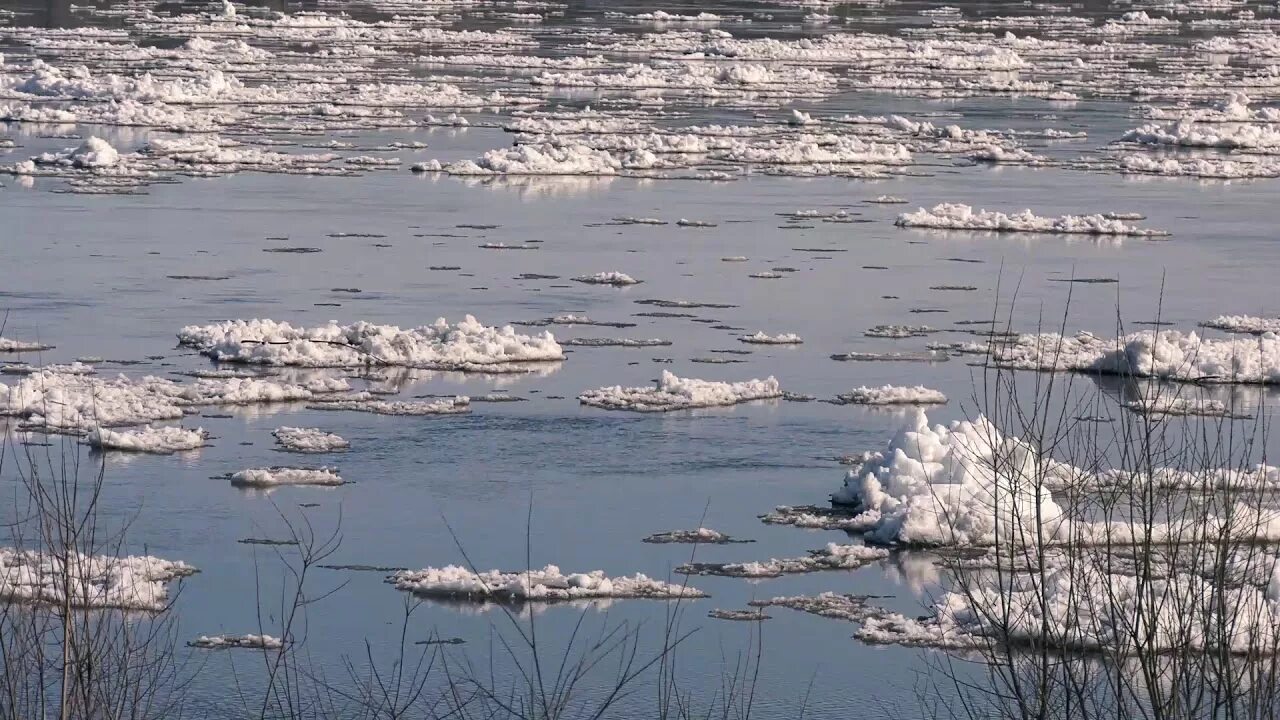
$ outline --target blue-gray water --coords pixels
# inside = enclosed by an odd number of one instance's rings
[[[984,319],[1016,293],[1016,327],[1056,326],[1071,292],[1069,327],[1112,333],[1117,302],[1130,322],[1160,316],[1185,328],[1222,313],[1276,314],[1275,185],[1142,179],[1058,169],[953,167],[942,159],[926,176],[870,181],[753,176],[724,184],[630,179],[522,178],[481,182],[389,171],[349,179],[250,174],[156,185],[140,196],[58,194],[43,178],[27,189],[9,179],[0,194],[0,306],[9,312],[5,335],[54,343],[41,362],[65,362],[88,355],[130,360],[166,356],[123,371],[162,374],[209,366],[206,360],[174,345],[181,326],[255,316],[301,323],[362,320],[412,326],[471,313],[489,325],[579,311],[595,319],[637,322],[637,328],[554,328],[559,336],[661,337],[674,345],[649,349],[579,348],[546,373],[495,378],[406,370],[399,394],[511,392],[528,402],[476,404],[470,415],[420,418],[308,411],[299,404],[231,408],[229,419],[189,419],[214,433],[213,446],[169,457],[106,455],[107,501],[117,516],[133,514],[131,545],[202,569],[184,585],[178,606],[184,635],[257,630],[253,563],[272,576],[273,552],[235,541],[282,534],[278,510],[294,516],[303,502],[321,530],[341,522],[342,545],[333,562],[418,568],[462,561],[446,520],[473,561],[482,568],[519,568],[526,562],[526,517],[532,503],[532,563],[665,577],[691,548],[641,544],[646,534],[702,524],[757,543],[698,549],[701,560],[744,560],[801,555],[843,535],[762,525],[756,516],[780,504],[820,503],[842,482],[835,456],[883,447],[904,413],[782,401],[663,415],[613,413],[581,407],[574,396],[601,385],[644,385],[664,369],[692,377],[733,380],[776,375],[787,390],[826,398],[859,385],[924,384],[947,392],[953,403],[929,413],[937,421],[965,418],[974,369],[961,358],[942,363],[836,363],[827,356],[840,351],[920,350],[926,339],[886,340],[862,336],[873,325]],[[871,713],[910,718],[920,712],[913,689],[928,666],[920,650],[859,645],[847,624],[775,608],[763,626],[765,653],[756,710],[764,717],[794,717],[810,680],[809,715],[835,718],[871,704]],[[708,692],[719,684],[723,657],[744,649],[753,625],[705,619],[710,608],[741,608],[752,598],[834,591],[897,595],[888,605],[918,613],[933,582],[928,564],[894,560],[850,573],[822,573],[759,581],[694,578],[713,597],[688,603],[685,624],[701,629],[682,652],[684,683]],[[901,207],[863,203],[883,193],[908,198],[911,208],[949,201],[1052,215],[1075,212],[1140,211],[1149,226],[1174,231],[1168,242],[904,230],[892,224]],[[1134,124],[1127,104],[1087,102],[1064,106],[1026,99],[924,100],[865,92],[840,94],[816,105],[824,114],[960,112],[971,127],[1007,127],[1080,126],[1100,145]],[[363,662],[363,639],[385,658],[396,638],[403,597],[376,573],[316,572],[315,587],[346,586],[310,610],[308,643],[318,662],[338,673],[343,652]],[[352,449],[331,459],[353,483],[336,489],[284,488],[268,493],[240,491],[213,476],[247,467],[311,460],[277,452],[269,432],[280,425],[319,426],[351,440]],[[804,345],[757,348],[727,366],[690,363],[714,350],[743,349],[736,336],[687,319],[634,317],[643,298],[679,298],[738,305],[693,313],[750,331],[799,333]],[[437,632],[470,641],[457,650],[483,662],[497,611],[428,603],[413,616],[413,638]],[[499,128],[337,134],[354,144],[424,140],[438,159],[470,158],[510,142]],[[514,278],[523,272],[570,276],[619,269],[645,281],[627,290]],[[666,609],[661,602],[621,601],[587,611],[594,621],[643,620],[656,632]],[[777,212],[846,208],[871,222],[783,230]],[[68,146],[34,126],[13,124],[14,159]],[[225,657],[216,657],[201,674],[195,692],[218,703],[230,693]],[[600,225],[619,215],[718,221],[717,228]],[[553,605],[537,617],[560,640],[582,609]],[[147,130],[98,128],[93,131],[119,147],[141,145]],[[275,237],[324,251],[305,255],[263,253]],[[542,240],[535,252],[480,250],[481,242],[519,243]],[[647,690],[627,699],[623,716],[643,716],[653,697]],[[1076,285],[1051,281],[1070,276],[1119,278],[1120,284]],[[746,276],[778,265],[798,268],[775,281]],[[167,279],[183,275],[230,276],[221,282]],[[947,284],[977,286],[972,293],[928,289]],[[723,122],[735,113],[708,108],[706,120]],[[845,249],[819,260],[806,247]],[[252,660],[239,657],[236,670],[252,677]],[[379,234],[381,238],[327,237],[333,233]],[[911,314],[920,307],[945,308],[946,314]],[[359,287],[360,295],[333,293],[334,287]],[[969,339],[947,332],[929,339]]]

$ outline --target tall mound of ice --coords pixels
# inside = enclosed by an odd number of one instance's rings
[[[234,320],[209,325],[184,327],[178,334],[179,341],[218,361],[311,367],[354,367],[370,365],[390,365],[436,369],[503,371],[503,366],[513,363],[564,360],[562,349],[549,331],[534,336],[519,334],[510,326],[499,328],[485,326],[469,315],[454,325],[440,317],[432,325],[409,329],[363,322],[343,326],[333,322],[323,326],[306,328],[266,319]]]
[[[878,543],[924,545],[989,545],[996,542],[998,526],[1003,533],[1031,518],[1040,517],[1047,537],[1066,537],[1070,523],[1047,489],[1036,481],[1071,469],[1043,459],[1035,449],[1021,440],[1004,436],[986,418],[930,427],[925,412],[917,411],[912,421],[897,433],[884,453],[874,453],[863,465],[848,472],[844,485],[831,499],[860,508],[859,525],[868,529],[867,538]]]

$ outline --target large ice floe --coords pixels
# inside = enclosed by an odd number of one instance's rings
[[[1221,330],[1226,332],[1259,335],[1269,333],[1280,334],[1280,318],[1272,317],[1261,317],[1246,315],[1222,315],[1200,324],[1204,327]]]
[[[74,607],[161,611],[168,603],[168,583],[172,580],[194,574],[196,569],[184,563],[148,556],[129,556],[119,557],[73,553],[65,555],[0,547],[0,597],[40,604],[60,604],[68,602]]]
[[[610,410],[626,410],[638,412],[662,412],[733,405],[754,400],[780,398],[783,394],[775,377],[737,382],[721,382],[679,377],[665,369],[653,387],[633,387],[613,386],[585,392],[577,397],[583,404]]]
[[[149,425],[140,429],[118,431],[100,427],[92,429],[84,439],[88,445],[101,449],[164,454],[196,449],[205,445],[208,435],[202,428],[191,429],[171,426],[153,427]]]
[[[185,327],[178,333],[179,343],[195,348],[216,361],[272,365],[312,367],[353,367],[386,365],[448,370],[498,372],[526,370],[522,363],[564,360],[564,354],[550,332],[533,335],[518,334],[510,325],[500,328],[485,326],[469,315],[453,324],[442,318],[430,325],[409,329],[363,322],[343,326],[336,323],[309,328],[271,320],[234,320],[210,325]]]
[[[1065,336],[1052,333],[1015,335],[993,339],[989,346],[974,345],[976,352],[988,352],[992,364],[1015,369],[1049,371],[1070,371],[1156,378],[1165,380],[1217,384],[1280,384],[1280,335],[1268,332],[1252,337],[1206,338],[1195,332],[1162,330],[1138,332],[1115,339],[1105,339],[1086,332]]]
[[[996,211],[976,210],[970,206],[956,203],[943,203],[933,207],[899,215],[895,224],[901,227],[1009,232],[1157,237],[1170,235],[1167,231],[1141,228],[1123,221],[1110,218],[1103,214],[1079,215],[1065,215],[1057,217],[1044,217],[1036,215],[1029,210],[1011,214]]]
[[[121,375],[114,378],[102,378],[51,369],[33,371],[11,386],[0,382],[0,415],[19,416],[24,427],[57,431],[82,433],[102,427],[108,428],[177,419],[201,406],[254,404],[311,400],[346,392],[351,388],[344,378],[317,378],[301,384],[253,378],[200,378],[188,384],[151,376],[134,379]]]
[[[650,578],[642,574],[629,576],[609,577],[601,570],[584,573],[565,574],[556,565],[548,565],[543,568],[512,572],[493,570],[477,572],[465,567],[451,565],[440,568],[400,571],[386,579],[398,589],[426,597],[453,598],[477,601],[553,601],[617,598],[675,599],[707,597],[704,593],[690,586],[670,583]]]

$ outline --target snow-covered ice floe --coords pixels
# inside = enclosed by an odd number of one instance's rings
[[[759,604],[785,606],[862,624],[854,636],[866,643],[954,649],[987,648],[993,643],[1049,645],[1076,652],[1103,651],[1124,654],[1155,651],[1222,651],[1232,653],[1274,652],[1274,644],[1267,640],[1280,630],[1280,572],[1274,559],[1262,559],[1271,571],[1264,582],[1220,587],[1194,573],[1180,573],[1171,577],[1144,578],[1121,572],[1107,572],[1104,565],[1049,566],[1042,578],[1033,579],[1024,573],[1014,580],[976,579],[961,591],[945,592],[934,600],[929,614],[916,619],[875,607],[862,598],[826,594],[813,598],[779,598]],[[1097,602],[1082,602],[1082,588],[1107,588]]]
[[[186,644],[190,647],[205,649],[259,649],[274,650],[282,648],[284,644],[283,640],[265,634],[223,635],[210,636],[202,635]]]
[[[332,411],[354,411],[385,415],[404,416],[444,415],[461,414],[470,412],[470,398],[462,396],[432,400],[398,401],[370,400],[341,400],[308,406],[309,409]]]
[[[54,346],[36,342],[16,340],[10,338],[0,337],[0,352],[9,352],[13,353],[24,352],[30,352],[52,350]]]
[[[838,404],[881,405],[919,405],[944,404],[948,402],[947,396],[939,391],[922,386],[905,386],[886,385],[878,387],[861,386],[848,393],[837,395],[834,401]]]
[[[95,428],[134,425],[182,418],[185,411],[208,405],[235,405],[312,400],[346,392],[351,388],[345,379],[320,377],[301,384],[245,377],[201,378],[191,383],[180,383],[152,376],[134,379],[121,375],[114,378],[98,378],[75,372],[61,372],[55,369],[42,369],[27,375],[14,385],[0,384],[0,415],[19,416],[26,427],[67,432],[87,432]]]
[[[862,532],[875,525],[876,519],[841,505],[835,505],[830,507],[808,506],[790,506],[782,505],[759,517],[762,522],[773,525],[788,525],[804,529],[825,530],[841,530],[851,532]]]
[[[103,449],[161,454],[167,454],[200,448],[205,445],[208,435],[202,428],[191,429],[171,426],[155,427],[149,425],[139,429],[118,431],[100,427],[92,429],[85,438],[84,442],[93,447]]]
[[[75,553],[66,556],[0,547],[0,597],[40,604],[60,604],[69,601],[74,607],[159,611],[167,607],[169,581],[194,574],[198,570],[184,563],[148,556],[115,557],[102,555],[91,556]]]
[[[989,346],[991,363],[1013,369],[1046,371],[1069,371],[1155,378],[1174,381],[1216,384],[1280,384],[1280,335],[1267,331],[1255,337],[1203,338],[1198,333],[1173,330],[1140,331],[1117,339],[1105,339],[1087,332],[1064,336],[1052,333],[1014,335],[993,339]],[[974,345],[973,350],[986,353],[988,346]]]
[[[572,278],[574,281],[586,284],[610,285],[615,287],[635,285],[641,282],[626,274],[618,271],[609,271],[579,276]]]
[[[811,551],[807,557],[776,559],[735,563],[714,563],[692,562],[677,567],[674,572],[690,575],[710,575],[749,578],[770,578],[790,574],[796,574],[832,570],[851,570],[860,568],[872,562],[888,557],[889,551],[884,548],[861,545],[845,545],[829,543],[824,549]]]
[[[326,432],[317,428],[302,428],[286,426],[275,429],[272,434],[283,449],[294,452],[315,453],[328,452],[350,448],[350,443],[338,435]]]
[[[675,599],[707,597],[704,593],[692,587],[652,579],[642,574],[609,578],[601,569],[586,573],[565,574],[555,564],[522,572],[505,572],[497,570],[477,572],[465,567],[451,565],[441,568],[430,568],[397,572],[386,580],[398,589],[422,596],[475,600],[544,601],[613,598]]]
[[[996,211],[976,210],[970,206],[956,203],[942,203],[927,210],[923,208],[899,215],[895,224],[901,227],[1006,232],[1161,237],[1170,235],[1167,231],[1142,228],[1101,214],[1046,217],[1036,215],[1029,210],[1011,214]]]
[[[626,410],[640,412],[661,412],[733,405],[754,400],[782,397],[778,381],[773,377],[730,383],[678,377],[665,369],[654,387],[632,387],[612,386],[582,393],[578,398],[583,404],[610,410]]]
[[[775,335],[771,335],[767,334],[762,331],[757,331],[756,333],[739,337],[739,341],[748,344],[773,345],[786,345],[803,344],[803,339],[799,335],[792,333],[782,333]]]
[[[497,372],[526,363],[564,360],[563,352],[550,332],[533,335],[518,334],[510,325],[500,328],[485,326],[469,315],[454,325],[441,318],[431,325],[410,329],[362,322],[344,326],[334,323],[312,328],[294,327],[288,323],[261,319],[228,321],[210,325],[185,327],[178,333],[179,343],[193,348],[218,361],[311,367],[358,367],[372,365],[389,365],[433,369]]]
[[[272,467],[250,468],[233,473],[227,476],[232,485],[239,487],[267,488],[285,485],[303,485],[338,486],[347,483],[339,474],[336,468],[324,467],[312,468],[274,466]]]
[[[1280,318],[1260,317],[1245,315],[1222,315],[1200,324],[1204,327],[1221,330],[1226,332],[1259,335],[1270,333],[1280,334]]]
[[[680,530],[657,533],[644,538],[642,542],[654,544],[671,544],[675,543],[690,544],[726,544],[749,543],[754,541],[736,539],[724,533],[711,529],[701,527],[693,530]]]

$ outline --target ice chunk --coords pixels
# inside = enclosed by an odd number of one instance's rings
[[[1260,335],[1267,333],[1273,333],[1280,334],[1280,318],[1268,318],[1245,315],[1223,315],[1200,324],[1204,327],[1222,330],[1227,332]]]
[[[316,428],[302,428],[285,426],[275,429],[272,434],[283,449],[296,452],[319,453],[349,448],[350,443],[338,435],[326,432]]]
[[[1140,228],[1122,221],[1108,218],[1104,214],[1082,215],[1066,215],[1054,218],[1038,216],[1027,210],[1011,215],[995,211],[977,210],[967,205],[955,203],[942,203],[929,210],[921,208],[915,212],[900,214],[895,224],[902,227],[943,229],[978,230],[998,232],[1019,232],[1157,237],[1170,235],[1167,231]]]
[[[768,335],[761,330],[751,335],[742,336],[738,338],[740,342],[751,344],[774,345],[786,345],[799,344],[803,343],[803,339],[799,335],[792,333],[783,333],[776,335]]]
[[[939,391],[922,386],[898,386],[888,384],[878,387],[860,386],[845,394],[837,395],[835,402],[839,404],[884,405],[915,405],[944,404],[948,402],[946,395]]]
[[[284,646],[283,640],[267,635],[247,634],[243,635],[220,635],[208,636],[202,635],[189,642],[187,646],[204,649],[230,649],[235,648],[277,650]]]
[[[675,543],[698,544],[729,544],[754,542],[750,540],[739,540],[718,531],[701,527],[693,530],[680,530],[657,533],[644,538],[643,542],[654,544],[670,544]]]
[[[680,378],[665,369],[655,386],[650,388],[613,386],[585,392],[578,397],[583,404],[606,409],[642,412],[659,412],[732,405],[753,400],[782,397],[778,381],[773,377],[733,383]]]
[[[232,485],[239,487],[256,487],[263,488],[284,485],[308,485],[337,486],[345,483],[338,473],[337,469],[328,467],[310,468],[272,466],[274,467],[250,468],[233,473],[228,476]]]
[[[412,416],[462,414],[470,411],[470,401],[468,397],[458,396],[458,397],[427,401],[342,400],[309,406],[309,409],[336,411],[353,411],[387,415]]]
[[[889,555],[888,549],[858,545],[844,545],[829,543],[825,548],[813,551],[806,557],[798,558],[771,559],[763,562],[728,563],[689,563],[676,567],[676,572],[689,575],[709,575],[750,578],[770,578],[790,574],[796,574],[830,570],[848,570],[857,569]]]
[[[166,608],[168,601],[167,582],[194,574],[196,569],[186,564],[150,556],[133,556],[117,557],[74,553],[64,556],[33,551],[0,548],[0,597],[41,604],[60,604],[66,601],[78,608],[113,608],[149,611],[160,611]]]
[[[0,337],[0,352],[27,352],[42,351],[54,349],[55,346],[34,342],[14,340],[9,338]]]
[[[192,347],[219,361],[312,367],[355,367],[371,365],[389,365],[470,371],[501,371],[504,364],[551,361],[565,359],[561,349],[549,331],[534,336],[519,334],[510,326],[499,328],[485,326],[469,315],[454,325],[441,318],[431,325],[410,329],[362,322],[344,326],[334,323],[312,328],[294,327],[287,323],[261,319],[228,321],[211,325],[184,327],[178,335],[181,344]]]
[[[204,446],[208,434],[201,428],[190,429],[169,426],[155,427],[149,425],[137,430],[114,431],[106,428],[98,427],[91,430],[85,438],[85,442],[94,447],[105,449],[163,454],[195,449]]]
[[[1034,448],[1014,438],[1005,437],[986,418],[930,427],[924,412],[917,411],[914,418],[895,435],[884,454],[848,472],[844,487],[833,495],[833,500],[854,506],[872,528],[866,535],[875,542],[920,545],[987,545],[995,543],[997,530],[1007,533],[1018,521],[1013,518],[1039,518],[1047,542],[1069,533],[1069,521],[1046,487],[1010,481],[1012,477],[1038,477],[1056,472],[1070,473],[1069,467],[1035,465],[1042,460]]]
[[[992,361],[999,365],[1016,369],[1051,371],[1071,371],[1159,378],[1168,380],[1222,384],[1280,384],[1280,335],[1267,333],[1254,337],[1236,337],[1220,339],[1204,339],[1194,332],[1163,330],[1139,332],[1117,339],[1107,340],[1085,332],[1070,336],[1051,334],[1030,334],[994,339],[990,347]]]
[[[478,600],[544,601],[608,598],[641,598],[662,599],[707,597],[701,591],[689,586],[672,584],[650,578],[642,574],[610,578],[601,570],[565,575],[556,565],[548,565],[541,569],[518,572],[489,571],[479,572],[463,567],[451,565],[441,568],[427,568],[422,570],[397,572],[386,580],[398,589],[429,597],[444,597]]]
[[[589,275],[583,275],[572,278],[574,281],[589,284],[599,284],[617,286],[625,286],[634,285],[641,282],[624,273],[615,271],[601,272]]]

